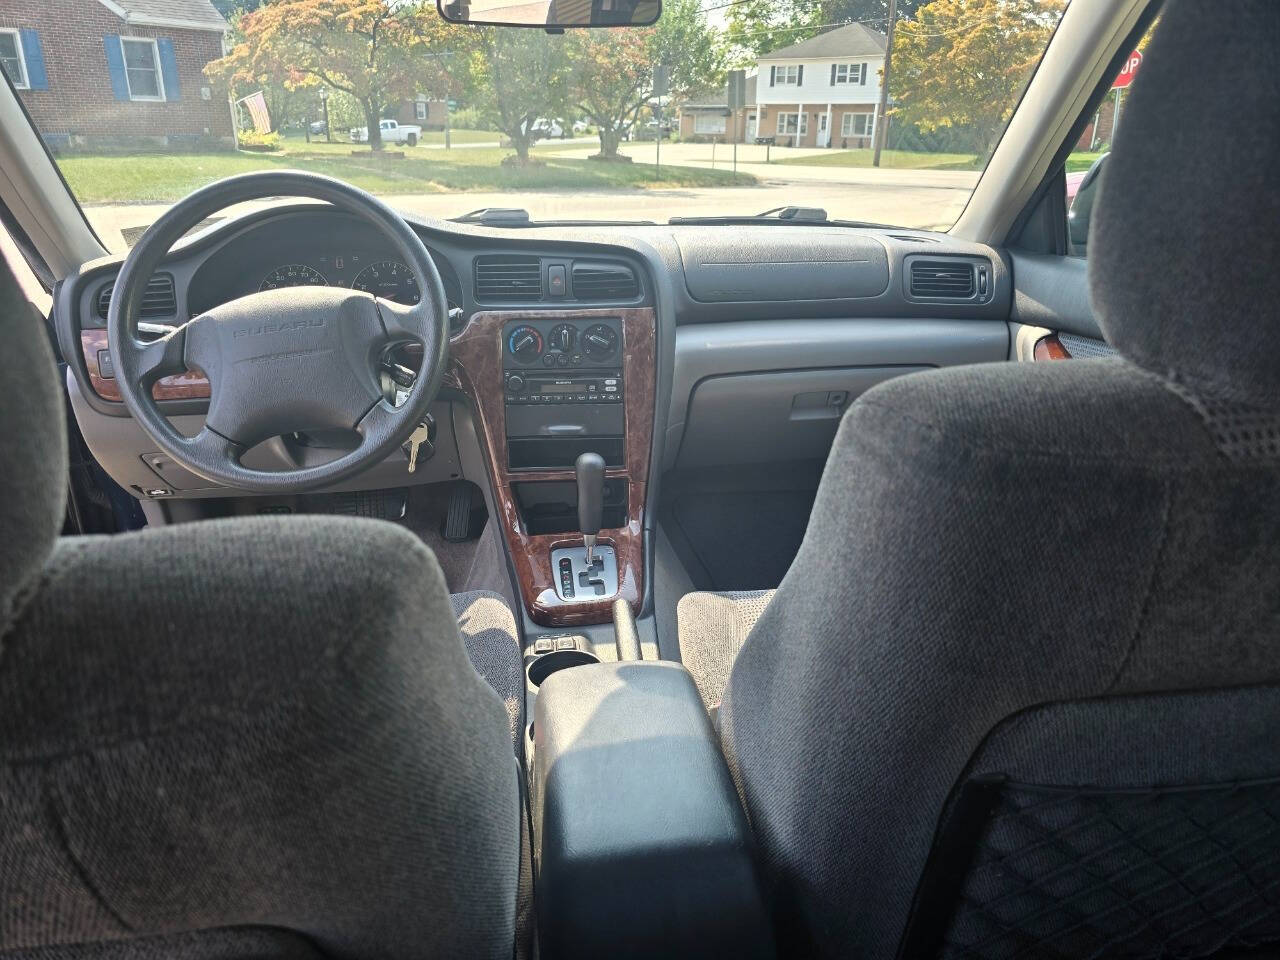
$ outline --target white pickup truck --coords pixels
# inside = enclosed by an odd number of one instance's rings
[[[422,128],[417,125],[401,125],[394,119],[384,119],[379,124],[382,141],[386,143],[402,143],[412,147],[417,145],[421,138]],[[349,130],[350,141],[358,143],[367,142],[369,138],[369,132],[368,127],[353,128]]]

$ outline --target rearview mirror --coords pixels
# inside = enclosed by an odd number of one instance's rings
[[[657,21],[661,12],[661,0],[436,0],[440,15],[449,22],[478,25],[554,28],[583,27],[649,26]]]

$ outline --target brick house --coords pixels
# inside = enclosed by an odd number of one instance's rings
[[[400,124],[415,124],[421,126],[424,131],[439,131],[445,128],[447,109],[446,101],[430,99],[427,95],[420,95],[414,98],[402,100],[397,108],[388,115]]]
[[[755,122],[747,124],[746,139],[771,138],[779,145],[792,146],[858,148],[870,147],[877,123],[881,76],[886,45],[885,35],[856,22],[830,30],[802,42],[759,56]]]
[[[725,89],[712,93],[692,96],[679,107],[679,137],[683,141],[749,142],[748,133],[756,128],[756,95],[757,75],[746,76],[745,82],[746,106],[736,111],[729,111]]]
[[[206,0],[0,0],[0,62],[51,150],[134,148],[141,146],[234,147],[231,111],[225,97],[217,94],[202,72],[205,64],[223,55],[223,36],[228,24]]]

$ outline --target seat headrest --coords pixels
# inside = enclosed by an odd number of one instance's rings
[[[1280,0],[1168,0],[1121,113],[1112,152],[1101,175],[1088,246],[1093,308],[1110,343],[1129,359],[1203,397],[1280,412]]]
[[[18,608],[22,592],[34,581],[49,555],[63,523],[68,475],[65,415],[56,367],[44,325],[4,259],[0,257],[0,428],[0,657],[3,653],[2,639]]]

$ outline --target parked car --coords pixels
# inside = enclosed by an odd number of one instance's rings
[[[421,137],[422,127],[418,125],[403,125],[392,119],[383,119],[379,125],[382,139],[384,143],[402,143],[409,146],[416,146]],[[369,138],[369,132],[367,127],[353,128],[349,130],[350,141],[360,143],[367,142]]]
[[[663,120],[660,125],[657,120],[651,120],[634,130],[635,138],[641,140],[656,140],[659,136],[665,140],[671,136],[672,128],[670,122]]]
[[[317,120],[309,123],[308,127],[310,134],[314,136],[319,135],[324,135],[326,132],[326,123],[322,120]]]
[[[535,139],[561,139],[566,136],[563,121],[558,119],[538,118],[533,121],[531,128]]]
[[[584,120],[575,120],[572,125],[572,132],[576,135],[582,135],[587,133],[590,128],[590,124]]]

